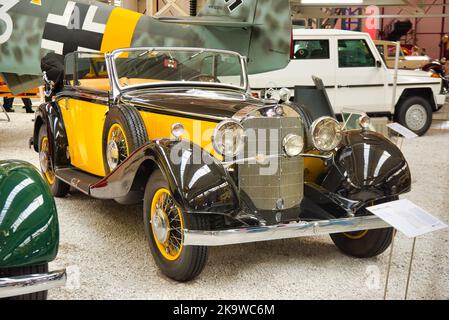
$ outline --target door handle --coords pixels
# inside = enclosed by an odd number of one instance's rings
[[[349,88],[349,85],[338,85],[337,88]]]

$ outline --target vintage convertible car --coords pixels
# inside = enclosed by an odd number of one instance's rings
[[[41,105],[36,115],[33,144],[40,157],[42,170],[55,196],[62,197],[73,187],[94,198],[113,199],[123,204],[143,203],[143,218],[149,246],[156,263],[165,275],[179,281],[188,281],[200,274],[206,263],[208,247],[325,234],[330,234],[336,245],[345,253],[358,257],[371,257],[382,253],[391,243],[393,232],[388,225],[365,210],[368,205],[393,200],[410,189],[411,178],[408,165],[400,150],[386,138],[367,129],[368,117],[360,117],[364,130],[344,130],[331,112],[319,114],[314,110],[288,102],[285,89],[279,92],[279,100],[259,100],[252,97],[248,87],[245,57],[233,52],[191,48],[138,48],[117,50],[105,55],[78,52],[66,56],[63,89],[55,94],[50,78],[47,91],[54,101]]]
[[[65,270],[52,272],[48,272],[48,263],[55,259],[58,251],[59,241],[59,227],[56,206],[47,184],[36,169],[28,163],[14,160],[15,161],[0,161],[0,299],[6,298],[24,300],[39,300],[46,299],[48,290],[65,284],[66,274]]]

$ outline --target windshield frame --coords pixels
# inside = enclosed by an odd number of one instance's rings
[[[136,89],[149,88],[156,88],[178,86],[207,87],[216,88],[224,88],[236,90],[243,92],[249,92],[249,82],[247,70],[246,58],[238,53],[236,52],[224,50],[187,47],[140,47],[136,48],[128,48],[118,49],[106,54],[106,61],[109,72],[108,73],[113,89],[113,96],[115,98],[125,91]],[[115,61],[116,57],[125,52],[134,52],[137,51],[181,51],[204,52],[220,53],[232,55],[238,57],[240,61],[242,75],[243,77],[243,86],[237,86],[229,84],[204,82],[192,81],[171,81],[139,84],[127,86],[125,87],[120,85]]]

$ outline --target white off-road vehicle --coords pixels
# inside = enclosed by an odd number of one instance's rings
[[[293,47],[291,61],[286,68],[272,72],[258,74],[250,76],[250,84],[253,91],[262,95],[266,89],[286,87],[291,89],[293,93],[296,86],[313,86],[312,75],[322,78],[331,102],[336,114],[340,114],[343,108],[350,108],[362,110],[371,116],[388,116],[421,136],[425,134],[431,125],[432,117],[432,112],[439,110],[445,102],[445,93],[443,89],[441,79],[434,78],[428,72],[409,70],[399,70],[398,74],[395,98],[393,103],[395,70],[388,69],[370,36],[366,33],[328,29],[293,29]]]

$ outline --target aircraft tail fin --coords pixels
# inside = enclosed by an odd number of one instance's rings
[[[260,0],[209,0],[198,14],[198,16],[203,17],[215,17],[232,18],[241,21],[249,23],[253,23],[255,19],[255,14]]]
[[[248,65],[249,73],[259,73],[279,69],[286,67],[290,60],[291,37],[292,29],[290,0],[208,0],[197,16],[209,20],[218,20],[231,19],[237,22],[251,24],[248,28],[250,31],[247,51],[249,61]],[[233,33],[217,33],[218,41],[229,44],[233,42]],[[243,50],[235,50],[241,52]]]

